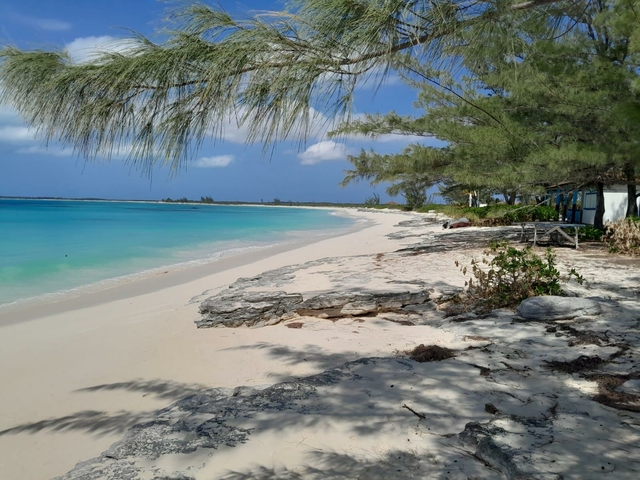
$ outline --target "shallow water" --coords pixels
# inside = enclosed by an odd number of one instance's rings
[[[158,268],[174,265],[186,266],[214,261],[222,256],[250,249],[260,248],[351,226],[354,221],[329,210],[297,208],[120,202],[0,199],[0,305],[31,297],[69,290],[98,282],[115,281],[124,276],[143,276]]]

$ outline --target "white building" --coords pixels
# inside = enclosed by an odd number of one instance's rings
[[[604,188],[604,199],[605,205],[604,222],[612,222],[624,218],[627,210],[627,185],[613,185]],[[582,215],[581,223],[593,225],[595,216],[597,193],[595,190],[582,190],[581,207]],[[640,204],[640,199],[636,199],[636,203]]]

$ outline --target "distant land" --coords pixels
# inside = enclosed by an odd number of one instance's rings
[[[43,200],[76,201],[126,202],[151,203],[174,203],[197,204],[228,205],[258,205],[281,206],[335,207],[364,207],[363,203],[343,203],[321,202],[301,202],[289,200],[285,201],[276,198],[271,201],[252,202],[238,201],[218,201],[214,200],[210,197],[203,197],[199,200],[183,198],[171,199],[172,198],[143,200],[137,199],[133,200],[127,199],[110,199],[89,197],[75,198],[71,197],[23,196],[0,196],[0,199],[27,200]]]

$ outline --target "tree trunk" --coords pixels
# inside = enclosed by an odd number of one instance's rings
[[[594,224],[594,228],[604,229],[604,215],[605,211],[604,198],[604,182],[596,182],[597,192],[597,204],[595,213]]]
[[[626,217],[638,216],[637,196],[637,186],[634,184],[627,184],[628,196],[628,204],[627,208]]]
[[[505,201],[507,205],[514,205],[517,197],[517,192],[512,192],[504,191],[503,194]]]
[[[635,170],[635,166],[631,163],[627,163],[624,168],[624,171],[627,183],[628,198],[628,202],[626,214],[626,217],[638,216],[637,197],[637,191]]]

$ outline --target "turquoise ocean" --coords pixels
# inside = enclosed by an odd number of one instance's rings
[[[50,294],[57,295],[90,286],[98,288],[152,274],[162,267],[182,268],[215,261],[221,257],[320,235],[336,233],[353,225],[353,219],[325,209],[245,206],[228,206],[134,202],[0,199],[0,308],[14,302]]]

